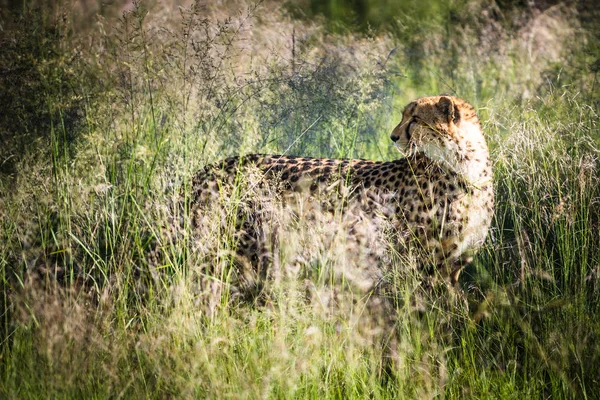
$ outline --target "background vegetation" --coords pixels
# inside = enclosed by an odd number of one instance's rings
[[[178,2],[100,3],[4,2],[0,11],[0,339],[0,393],[2,398],[81,397],[338,398],[464,398],[597,398],[600,391],[600,209],[598,108],[599,104],[600,30],[593,2],[485,2],[476,0],[243,2],[222,0],[182,4]],[[370,313],[358,291],[330,277],[341,267],[350,273],[366,260],[343,258],[347,244],[330,221],[290,224],[276,265],[295,271],[301,255],[303,273],[283,275],[269,283],[265,304],[247,305],[233,301],[232,242],[226,230],[198,238],[191,231],[184,211],[172,206],[180,195],[189,199],[188,179],[204,165],[229,155],[256,152],[385,160],[399,157],[387,139],[405,104],[419,96],[451,92],[477,107],[493,157],[497,197],[496,215],[488,241],[456,288],[423,289],[418,275],[405,274],[407,260],[392,259],[396,305],[394,325]],[[396,344],[392,362],[387,364],[381,340]]]

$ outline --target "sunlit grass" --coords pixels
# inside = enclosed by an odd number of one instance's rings
[[[590,49],[572,45],[578,28],[571,9],[556,7],[526,26],[491,26],[464,13],[471,29],[454,29],[449,14],[429,22],[400,17],[389,32],[368,38],[353,33],[327,34],[319,24],[292,20],[264,4],[257,9],[231,10],[232,20],[218,20],[223,10],[199,9],[168,18],[158,10],[137,8],[122,21],[103,20],[76,35],[57,36],[37,71],[45,78],[30,87],[50,111],[38,113],[40,131],[10,135],[12,156],[0,181],[1,395],[8,398],[174,397],[193,398],[500,398],[521,397],[595,398],[600,386],[600,287],[598,82],[590,68]],[[295,219],[288,208],[272,210],[282,229],[271,276],[260,299],[242,296],[235,258],[234,217],[214,209],[201,230],[191,227],[189,178],[203,166],[226,156],[259,152],[385,160],[398,156],[387,139],[405,104],[416,97],[450,91],[476,105],[493,157],[497,205],[490,237],[455,289],[436,283],[426,289],[407,261],[385,246],[386,276],[391,282],[394,313],[372,300],[350,276],[372,260],[367,249],[351,249],[342,218]],[[33,101],[22,101],[18,121],[26,120]],[[551,46],[538,46],[535,28]],[[242,192],[226,203],[235,208]],[[79,51],[77,65],[66,55]],[[12,64],[2,58],[4,70],[13,71]],[[14,32],[30,32],[17,24]]]

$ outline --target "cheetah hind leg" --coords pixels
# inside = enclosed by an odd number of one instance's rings
[[[238,226],[239,230],[235,259],[236,279],[239,285],[240,295],[242,301],[259,305],[264,305],[267,299],[266,292],[266,284],[268,281],[269,271],[273,264],[273,248],[276,243],[272,243],[277,236],[275,231],[268,236],[262,226],[262,218],[260,218],[259,213],[252,213],[252,215],[244,215],[242,220],[243,222]],[[273,246],[267,246],[270,242]]]

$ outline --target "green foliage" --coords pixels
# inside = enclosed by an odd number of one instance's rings
[[[3,29],[0,38],[3,50],[0,55],[0,110],[0,135],[3,145],[0,151],[0,173],[14,175],[16,167],[23,157],[32,155],[39,156],[38,151],[47,156],[50,146],[59,146],[67,152],[78,135],[84,112],[83,98],[81,92],[81,83],[86,79],[85,70],[78,66],[80,49],[71,47],[71,30],[68,20],[44,8],[27,8],[20,13],[5,15],[7,29]],[[86,80],[87,90],[93,90],[92,81]]]
[[[0,180],[0,398],[76,397],[291,398],[520,398],[525,397],[594,398],[600,389],[600,207],[597,57],[598,37],[564,4],[530,13],[501,1],[500,7],[477,1],[431,2],[353,2],[361,27],[377,22],[382,31],[365,35],[323,28],[323,23],[290,18],[270,3],[240,6],[234,1],[219,9],[197,3],[173,17],[161,6],[138,4],[116,21],[108,12],[87,25],[49,17],[51,10],[24,11],[3,30],[0,57],[0,95],[3,169],[13,178]],[[297,220],[288,212],[274,213],[284,235],[262,303],[245,304],[236,286],[234,212],[209,218],[204,236],[195,236],[186,202],[191,197],[188,181],[199,168],[225,156],[255,152],[383,159],[398,157],[387,139],[405,104],[417,97],[443,92],[456,94],[476,105],[492,152],[497,198],[495,219],[489,239],[456,288],[434,283],[424,289],[420,275],[407,272],[408,261],[390,254],[385,274],[394,284],[395,324],[337,273],[369,261],[351,254],[343,237],[343,221]],[[346,22],[354,19],[342,2],[310,3],[313,11]],[[247,182],[241,179],[231,207],[241,204]]]
[[[309,16],[324,15],[331,28],[338,30],[349,29],[363,31],[373,28],[388,28],[396,23],[398,16],[411,20],[437,24],[441,23],[451,8],[462,6],[463,1],[444,2],[436,0],[389,0],[385,1],[377,0],[330,0],[326,1],[310,0],[299,5],[294,2],[289,2],[289,7],[299,15],[305,14]]]

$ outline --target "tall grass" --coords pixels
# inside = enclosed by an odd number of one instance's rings
[[[474,2],[429,2],[445,10],[430,19],[417,18],[423,10],[408,7],[385,29],[365,34],[328,29],[323,22],[294,19],[274,3],[248,4],[221,2],[220,7],[195,3],[188,8],[137,3],[119,19],[115,10],[105,10],[90,24],[47,8],[19,11],[19,19],[3,13],[3,44],[10,45],[0,58],[2,91],[13,95],[0,122],[4,143],[0,184],[0,278],[1,296],[0,393],[7,398],[69,397],[298,398],[546,397],[595,399],[600,388],[600,252],[598,148],[597,38],[581,27],[573,9],[565,6],[529,11],[492,7]],[[272,203],[279,239],[260,302],[243,296],[244,272],[235,268],[234,214],[215,209],[199,230],[191,226],[189,178],[203,166],[226,156],[256,152],[380,159],[399,157],[388,141],[389,132],[400,119],[401,107],[416,97],[450,91],[477,106],[494,160],[497,207],[489,239],[456,288],[434,283],[426,289],[409,261],[394,254],[393,242],[374,236],[372,222],[365,220],[360,241],[345,235],[352,216],[320,214],[316,205],[306,204],[307,218],[295,218],[302,212]],[[385,275],[391,303],[371,296],[364,287],[371,273]],[[234,197],[223,205],[239,206]]]

